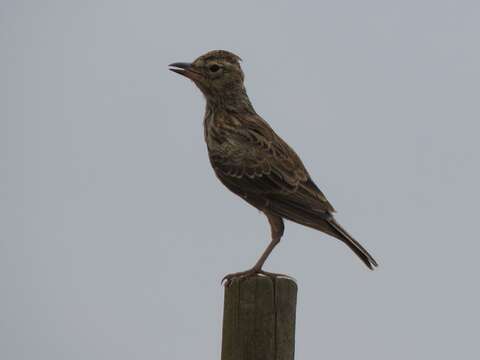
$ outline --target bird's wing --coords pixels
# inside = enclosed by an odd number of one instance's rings
[[[313,182],[299,157],[269,126],[264,120],[257,116],[240,119],[241,126],[233,126],[226,124],[218,129],[217,138],[217,146],[209,148],[210,159],[217,175],[224,184],[232,191],[261,210],[267,210],[274,214],[290,220],[324,232],[340,240],[349,246],[371,270],[378,265],[371,255],[352,236],[348,234],[332,216],[333,208],[324,195]]]
[[[311,179],[301,160],[291,147],[279,137],[263,119],[256,115],[239,119],[237,126],[224,126],[219,129],[219,139],[218,146],[209,148],[210,159],[215,172],[222,182],[231,190],[253,204],[259,204],[263,202],[269,209],[281,216],[292,219],[292,214],[306,212],[314,215],[329,214],[335,210],[323,194]]]

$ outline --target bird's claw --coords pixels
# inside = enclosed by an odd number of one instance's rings
[[[223,277],[220,283],[225,285],[225,287],[229,287],[234,279],[243,280],[247,279],[248,278],[257,274],[261,274],[273,279],[280,276],[284,276],[287,277],[287,275],[276,273],[267,272],[263,270],[259,269],[253,268],[246,271],[228,274]]]
[[[259,269],[253,268],[242,272],[238,272],[225,275],[222,279],[220,283],[225,285],[225,287],[229,287],[234,279],[237,279],[242,280],[261,272],[261,270]]]
[[[279,277],[289,277],[288,275],[280,273],[274,273],[261,270],[259,273],[264,275],[273,279]]]

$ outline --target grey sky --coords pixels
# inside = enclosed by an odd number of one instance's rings
[[[190,60],[211,49],[228,49],[242,56],[248,92],[256,109],[301,156],[311,174],[338,211],[338,219],[380,262],[379,270],[371,273],[343,244],[316,231],[287,222],[285,238],[267,262],[266,270],[289,273],[299,284],[296,359],[479,359],[478,339],[480,319],[478,210],[480,106],[480,2],[474,1],[331,1],[327,2],[127,1],[3,1],[0,6],[0,220],[0,358],[7,360],[34,359],[219,359],[223,290],[219,283],[224,274],[250,267],[269,240],[267,223],[262,215],[223,188],[211,171],[202,137],[203,98],[192,83],[166,70],[169,62]]]

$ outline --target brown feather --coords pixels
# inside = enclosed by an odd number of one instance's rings
[[[253,269],[259,270],[269,253],[278,242],[283,232],[283,218],[324,232],[340,240],[349,246],[371,270],[377,264],[369,253],[334,220],[332,213],[336,211],[311,178],[300,158],[290,146],[276,134],[269,124],[256,113],[248,97],[243,83],[244,75],[239,63],[240,57],[223,50],[209,52],[195,60],[184,74],[195,74],[190,77],[206,97],[207,104],[204,122],[204,132],[211,164],[217,176],[226,187],[252,205],[265,213],[272,227],[272,243]],[[179,62],[183,70],[186,65]]]

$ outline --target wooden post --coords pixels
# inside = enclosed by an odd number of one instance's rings
[[[233,280],[229,287],[225,288],[224,312],[222,342],[222,353],[221,360],[294,360],[295,324],[297,287],[294,280],[286,276],[270,277],[262,275],[257,275],[243,280]]]

